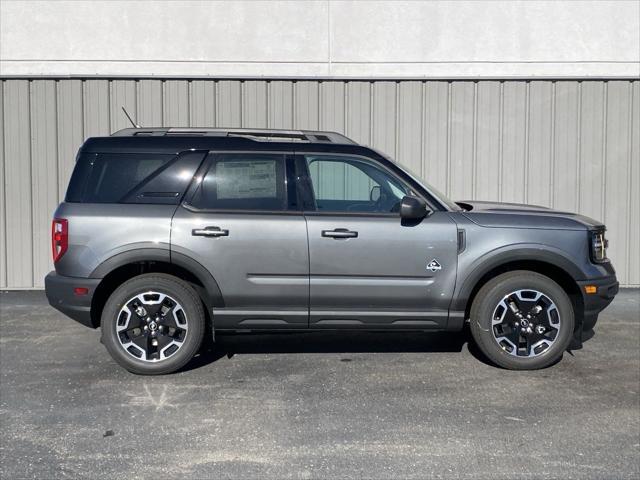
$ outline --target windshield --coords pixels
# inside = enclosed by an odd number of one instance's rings
[[[399,167],[405,172],[417,183],[434,196],[451,210],[458,211],[462,210],[462,208],[450,199],[443,193],[436,188],[425,181],[418,175],[405,165],[401,165],[384,153],[374,149],[374,151],[386,159],[390,161]]]

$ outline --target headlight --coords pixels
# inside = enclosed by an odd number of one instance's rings
[[[607,257],[607,253],[608,241],[605,237],[605,230],[599,230],[597,231],[591,232],[591,258],[593,262],[598,263],[602,263],[608,261]]]

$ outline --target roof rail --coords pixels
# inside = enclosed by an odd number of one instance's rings
[[[110,136],[222,136],[229,137],[236,136],[249,138],[256,141],[279,142],[297,142],[320,143],[356,144],[356,142],[341,134],[334,132],[302,130],[258,129],[240,128],[125,128],[114,133]]]

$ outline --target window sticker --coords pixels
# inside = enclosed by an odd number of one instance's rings
[[[218,162],[216,167],[217,189],[217,196],[218,200],[229,199],[258,198],[277,198],[277,187],[276,162],[271,160],[256,160],[254,161],[222,161]]]

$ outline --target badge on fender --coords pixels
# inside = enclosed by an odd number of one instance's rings
[[[435,272],[441,270],[442,268],[441,264],[434,258],[427,264],[426,269],[432,271],[430,272]]]

